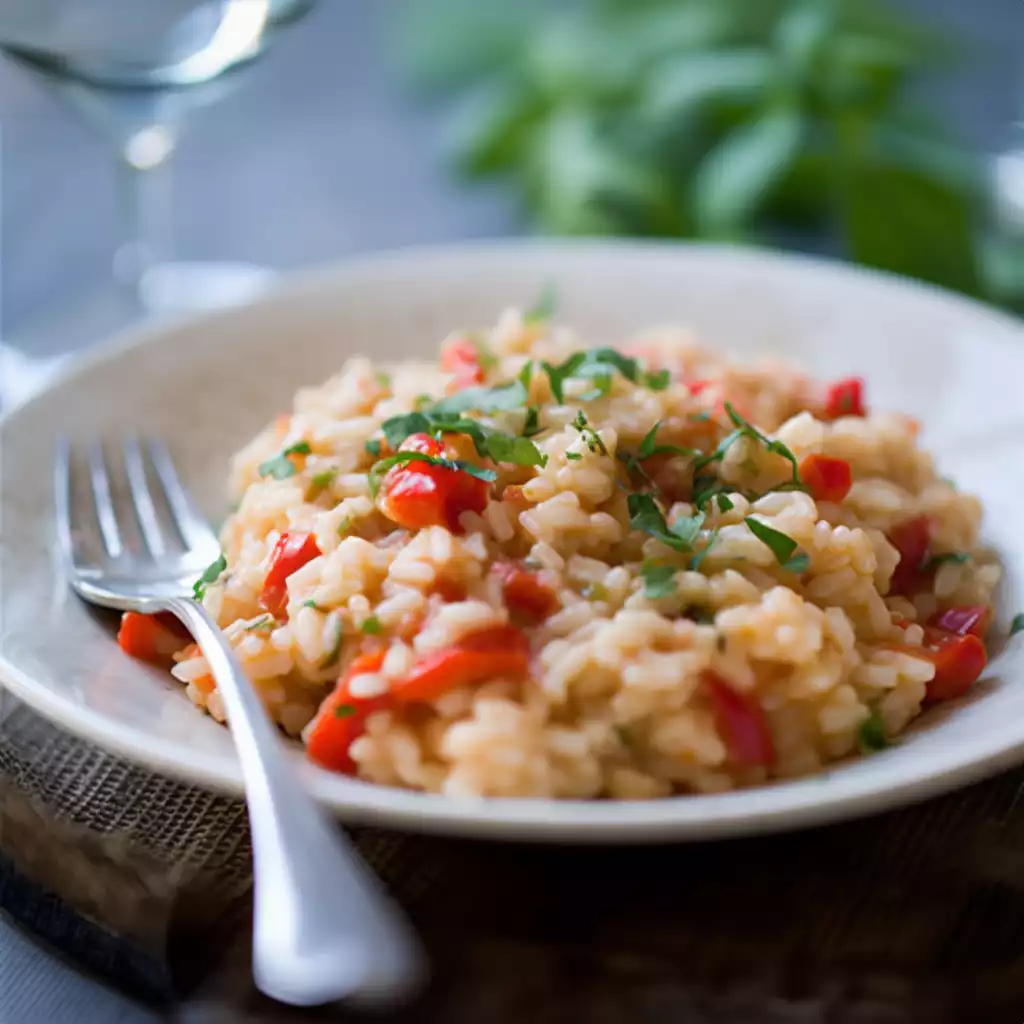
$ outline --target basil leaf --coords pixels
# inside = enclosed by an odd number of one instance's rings
[[[880,751],[889,746],[889,741],[884,728],[880,713],[877,709],[872,709],[869,717],[860,724],[858,735],[861,754],[868,754]]]
[[[1024,613],[1018,613],[1012,620],[1010,626],[1008,636],[1011,637],[1020,632],[1024,631]]]
[[[201,602],[205,594],[208,585],[216,582],[227,567],[226,557],[222,554],[205,569],[193,587],[193,597],[197,602]]]
[[[676,591],[675,576],[676,568],[670,565],[656,564],[644,561],[641,571],[644,582],[644,593],[647,598],[655,599],[671,595]]]
[[[375,635],[380,633],[382,629],[382,625],[377,617],[371,615],[363,621],[360,627],[361,632],[365,635]]]
[[[699,512],[692,517],[677,520],[670,528],[664,516],[651,494],[635,493],[628,496],[627,503],[631,528],[644,532],[677,551],[689,551],[697,538],[704,521],[704,514]]]
[[[777,561],[783,568],[796,573],[800,573],[806,570],[809,564],[809,557],[804,553],[795,556],[798,547],[797,542],[787,535],[748,515],[744,520],[751,532],[771,550]]]
[[[260,477],[272,476],[276,479],[281,480],[291,477],[297,472],[297,468],[290,456],[299,454],[306,455],[311,454],[311,448],[308,442],[301,441],[283,450],[276,456],[260,464],[257,471]]]
[[[549,281],[543,285],[540,293],[534,303],[524,314],[524,320],[528,325],[548,320],[553,316],[557,308],[557,293],[553,283]]]

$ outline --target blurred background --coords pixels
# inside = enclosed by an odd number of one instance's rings
[[[837,256],[933,282],[1019,311],[1024,303],[1024,131],[1021,127],[1024,10],[1019,0],[521,0],[216,0],[0,0],[0,121],[3,163],[2,230],[4,342],[36,358],[72,351],[149,310],[229,302],[267,284],[267,273],[386,247],[527,233],[695,238],[774,245]],[[169,259],[183,272],[139,297],[141,271]]]

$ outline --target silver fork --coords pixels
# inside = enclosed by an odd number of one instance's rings
[[[88,488],[73,487],[71,450],[65,439],[58,444],[55,485],[57,535],[71,587],[86,601],[106,607],[147,613],[170,612],[183,622],[205,655],[224,705],[243,774],[251,828],[254,863],[253,975],[260,990],[281,1002],[307,1006],[342,999],[381,1004],[394,1003],[412,994],[422,976],[423,957],[408,925],[367,867],[301,785],[278,734],[222,633],[205,609],[189,596],[192,582],[220,552],[218,541],[181,484],[164,445],[130,440],[123,445],[124,489],[114,486],[100,442],[87,447]],[[125,542],[133,516],[141,546]],[[80,490],[91,491],[91,498],[75,499]]]

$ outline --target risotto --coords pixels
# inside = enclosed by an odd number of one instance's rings
[[[917,443],[918,424],[904,414],[869,411],[860,379],[821,384],[783,365],[739,365],[674,329],[652,330],[617,348],[593,348],[543,315],[511,311],[490,330],[450,336],[435,361],[384,366],[356,357],[322,387],[309,389],[235,457],[230,475],[237,506],[222,528],[223,555],[197,583],[197,593],[223,629],[273,718],[319,765],[369,781],[453,795],[632,799],[718,791],[816,772],[830,761],[884,748],[930,703],[959,696],[981,675],[998,565],[978,544],[981,504],[939,475]],[[223,722],[223,705],[202,655],[191,645],[175,652],[174,672],[195,704]],[[182,645],[155,623],[146,642],[162,650]],[[139,653],[138,624],[126,616],[121,643]]]

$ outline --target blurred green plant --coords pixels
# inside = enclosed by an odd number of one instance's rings
[[[414,87],[455,97],[446,141],[457,167],[470,176],[501,176],[518,191],[538,228],[560,234],[632,234],[775,242],[813,236],[861,263],[991,298],[981,233],[987,203],[980,169],[931,117],[910,105],[905,85],[917,73],[946,66],[958,53],[948,40],[898,15],[880,0],[416,0],[402,23],[402,59]],[[999,286],[1008,288],[1004,258]]]

